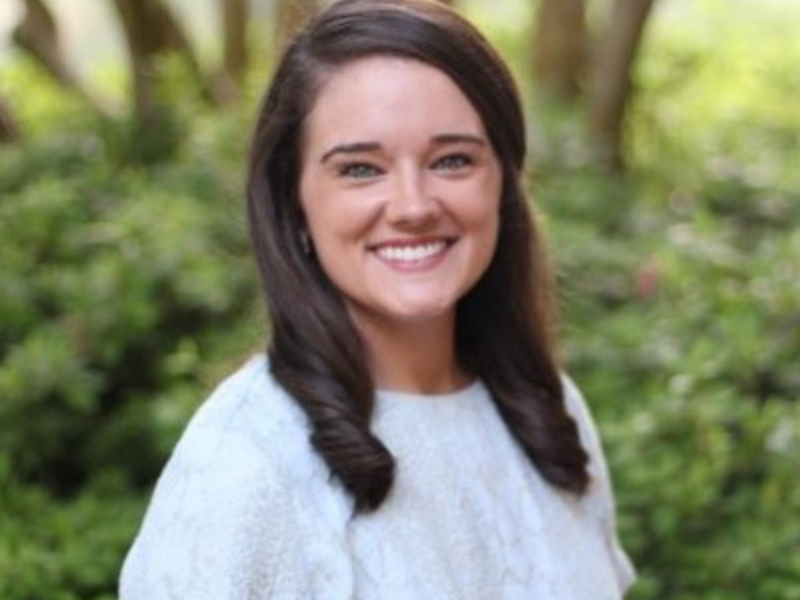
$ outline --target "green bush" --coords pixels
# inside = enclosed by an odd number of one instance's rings
[[[132,492],[110,477],[99,477],[77,497],[67,501],[54,497],[42,488],[20,484],[10,472],[8,462],[4,461],[0,468],[0,498],[5,516],[0,537],[0,597],[12,600],[110,600],[115,597],[115,574],[119,569],[121,558],[135,531],[136,524],[141,516],[143,497]]]
[[[249,267],[242,263],[246,251],[241,220],[223,216],[240,212],[240,200],[226,189],[225,173],[197,158],[147,170],[111,165],[100,149],[91,161],[57,155],[56,166],[65,158],[76,163],[69,173],[49,173],[44,159],[36,177],[18,189],[6,187],[0,213],[4,273],[0,306],[4,319],[0,394],[4,399],[0,415],[0,449],[13,459],[19,477],[45,482],[66,491],[82,483],[89,470],[115,466],[131,473],[131,463],[141,463],[133,472],[139,481],[152,479],[158,445],[153,439],[151,404],[136,401],[144,395],[164,394],[193,376],[202,358],[200,330],[232,325],[254,296]],[[168,373],[171,356],[180,353],[185,363],[188,348],[196,347],[195,365],[184,374]],[[14,159],[26,163],[24,147]],[[73,447],[76,451],[65,456],[63,447]],[[113,416],[126,417],[121,426]]]
[[[180,144],[175,144],[176,129],[149,130],[145,150],[131,121],[110,122],[57,112],[58,126],[51,124],[52,136],[37,132],[25,143],[0,152],[0,258],[4,273],[0,279],[0,475],[0,596],[3,600],[112,598],[121,558],[141,517],[146,495],[181,429],[216,377],[262,341],[263,332],[256,308],[258,300],[245,234],[241,188],[242,125],[235,114],[222,120],[197,106],[181,115]],[[56,93],[43,82],[25,94],[38,97]],[[163,155],[151,150],[163,143],[171,147]]]
[[[708,21],[680,20],[680,36],[668,19],[653,31],[639,70],[639,92],[630,124],[632,172],[621,179],[584,169],[552,168],[536,174],[538,197],[547,214],[565,300],[565,338],[572,372],[584,388],[597,413],[615,477],[622,537],[641,575],[631,597],[638,600],[662,598],[717,600],[800,599],[800,490],[795,483],[800,466],[800,275],[797,264],[800,253],[800,115],[785,99],[798,92],[796,72],[787,67],[800,59],[788,23],[773,23],[770,40],[756,34],[764,24],[726,9],[726,15],[714,11],[715,27],[726,32],[724,45],[709,50]]]
[[[571,368],[596,408],[616,478],[622,535],[641,573],[633,598],[769,598],[790,600],[800,595],[800,521],[800,491],[794,483],[800,467],[800,372],[796,369],[800,346],[800,284],[795,263],[800,253],[800,220],[793,217],[782,224],[757,225],[736,214],[718,214],[718,207],[700,208],[692,215],[673,214],[665,207],[656,219],[640,186],[638,205],[629,201],[631,192],[621,185],[614,194],[590,177],[573,174],[567,179],[542,183],[540,196],[550,215],[551,237],[556,240],[565,300],[566,335]],[[597,203],[618,206],[617,218],[584,216],[583,194],[562,193],[574,186],[592,190]],[[751,232],[743,238],[740,220]]]

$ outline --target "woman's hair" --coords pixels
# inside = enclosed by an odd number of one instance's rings
[[[503,171],[498,244],[488,271],[457,305],[456,350],[460,366],[482,379],[511,433],[545,479],[562,489],[581,494],[588,488],[587,455],[580,443],[575,422],[567,415],[553,340],[554,312],[553,287],[542,241],[533,221],[521,181],[526,149],[523,112],[515,84],[504,63],[478,31],[454,11],[431,0],[339,0],[311,21],[286,48],[263,104],[252,143],[247,188],[250,227],[272,327],[268,361],[274,377],[302,407],[312,423],[311,442],[346,489],[353,495],[357,511],[376,509],[386,497],[394,477],[394,460],[385,446],[369,431],[374,399],[374,383],[368,370],[365,347],[347,312],[341,295],[303,244],[305,222],[298,193],[303,125],[324,82],[342,66],[360,58],[381,55],[417,60],[439,69],[456,83],[481,116]]]

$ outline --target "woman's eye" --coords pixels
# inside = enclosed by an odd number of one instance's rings
[[[472,159],[468,156],[463,154],[455,154],[446,156],[436,161],[433,168],[448,171],[455,171],[472,165],[473,163]]]
[[[339,170],[340,177],[341,176],[354,179],[362,179],[375,177],[381,174],[381,171],[375,166],[365,163],[350,163],[342,166]]]

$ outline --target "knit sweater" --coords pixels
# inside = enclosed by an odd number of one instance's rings
[[[387,499],[374,513],[353,515],[353,502],[309,443],[310,425],[303,411],[271,377],[265,357],[257,356],[224,382],[195,414],[162,473],[138,535],[126,559],[120,582],[120,600],[287,600],[291,599],[358,600],[618,600],[634,580],[633,570],[617,539],[611,487],[599,440],[586,405],[574,384],[565,380],[567,407],[578,423],[582,441],[590,456],[591,487],[582,498],[560,490],[545,481],[511,436],[481,381],[453,393],[434,396],[378,391],[371,428],[396,458],[396,477]]]

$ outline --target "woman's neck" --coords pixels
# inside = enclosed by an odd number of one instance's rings
[[[371,370],[375,384],[380,389],[422,394],[441,394],[461,389],[470,383],[471,377],[459,366],[455,350],[455,315],[447,315],[430,322],[415,324],[403,323],[391,324],[363,318],[356,319],[356,325],[367,347]]]

